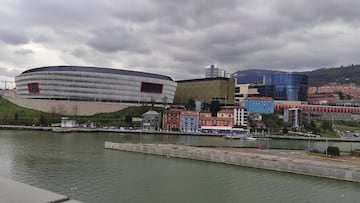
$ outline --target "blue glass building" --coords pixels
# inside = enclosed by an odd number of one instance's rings
[[[269,74],[265,75],[263,81],[263,85],[260,91],[260,96],[267,96],[274,95],[271,97],[275,100],[284,100],[303,101],[307,101],[308,80],[308,76],[303,74],[291,73],[279,73],[275,74]]]
[[[249,114],[255,113],[266,114],[270,114],[274,113],[274,101],[270,98],[265,97],[263,98],[259,97],[261,98],[249,98],[246,100],[242,102],[242,107],[246,108]]]

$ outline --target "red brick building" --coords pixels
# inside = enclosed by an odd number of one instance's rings
[[[217,117],[200,117],[200,121],[199,122],[200,126],[223,126],[234,127],[234,123],[233,118],[227,118],[221,117],[223,118]]]
[[[176,130],[176,131],[180,129],[180,115],[182,111],[185,111],[181,109],[169,109],[165,111],[163,115],[163,129],[166,130]]]
[[[308,95],[308,103],[311,104],[317,104],[322,105],[326,104],[331,105],[335,105],[338,100],[340,99],[338,95],[334,94],[314,94],[312,95]]]
[[[330,84],[317,87],[309,87],[308,90],[308,95],[315,94],[336,94],[340,92],[341,92],[345,95],[351,96],[352,98],[357,99],[355,98],[360,98],[360,87],[355,85],[356,84],[349,83],[351,84],[339,84],[333,83],[335,84]]]

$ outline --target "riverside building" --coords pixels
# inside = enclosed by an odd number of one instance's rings
[[[48,66],[26,70],[15,78],[16,85],[18,94],[20,98],[33,99],[66,100],[82,101],[111,102],[138,103],[165,103],[172,104],[174,97],[177,84],[170,77],[162,75],[150,73],[134,71],[96,67],[76,66]]]
[[[174,103],[179,104],[185,104],[191,99],[198,101],[202,103],[210,103],[213,101],[218,101],[222,105],[234,105],[235,85],[235,78],[223,78],[217,77],[219,78],[213,78],[197,79],[177,81],[177,87],[175,96]]]

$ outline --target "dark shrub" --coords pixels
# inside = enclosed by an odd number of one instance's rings
[[[340,155],[340,151],[338,147],[336,146],[328,146],[327,151],[328,155],[339,156]]]

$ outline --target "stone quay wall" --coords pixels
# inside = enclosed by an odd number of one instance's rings
[[[306,175],[329,178],[356,182],[360,182],[360,169],[358,165],[345,162],[331,161],[326,158],[322,161],[315,158],[309,158],[311,159],[294,157],[290,154],[286,156],[269,155],[262,153],[256,153],[256,150],[247,149],[237,150],[212,148],[194,147],[181,145],[163,144],[137,144],[123,143],[105,142],[105,148],[124,151],[141,153],[159,155],[168,157],[173,157],[197,160],[235,165],[272,170]],[[250,152],[246,152],[246,150],[250,150]]]

